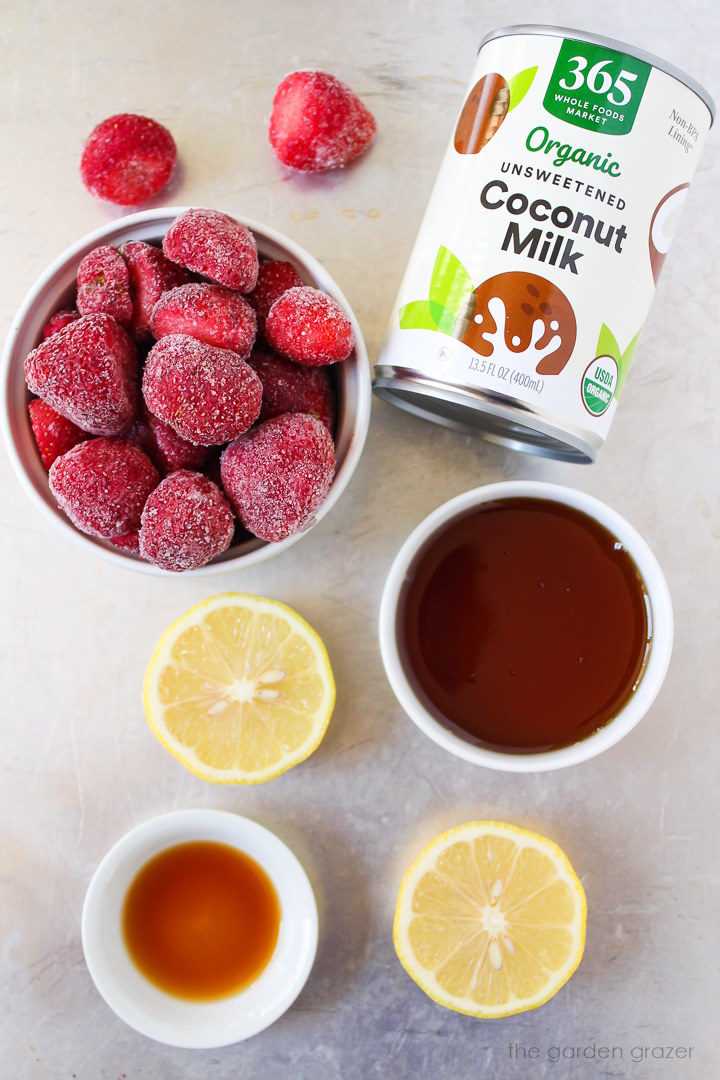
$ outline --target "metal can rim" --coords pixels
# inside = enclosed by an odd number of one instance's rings
[[[373,389],[377,396],[410,413],[471,435],[479,435],[488,440],[515,450],[551,459],[580,464],[593,463],[604,441],[589,431],[580,429],[559,417],[537,409],[522,400],[467,385],[434,379],[414,369],[377,363],[374,370]],[[450,404],[462,412],[462,417],[446,412],[444,405]],[[424,403],[415,402],[415,398],[422,398]]]
[[[478,51],[487,43],[498,38],[523,35],[537,35],[565,37],[615,49],[642,61],[671,76],[695,93],[706,106],[710,114],[711,128],[715,120],[716,107],[713,99],[707,90],[698,82],[681,69],[650,52],[616,39],[582,30],[548,24],[517,24],[499,28],[489,33],[482,39]]]

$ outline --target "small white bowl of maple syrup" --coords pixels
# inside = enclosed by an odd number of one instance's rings
[[[438,745],[468,762],[502,771],[537,772],[567,767],[593,758],[626,736],[650,708],[663,683],[672,652],[673,622],[671,599],[663,573],[650,547],[630,523],[608,505],[581,491],[544,481],[504,481],[471,490],[440,506],[415,528],[396,556],[384,587],[379,620],[380,649],[386,673],[399,703],[416,725]]]
[[[241,1042],[271,1025],[290,1007],[304,986],[313,964],[318,940],[318,917],[313,891],[303,867],[287,846],[273,833],[251,820],[223,811],[202,809],[173,812],[150,820],[125,835],[103,858],[88,887],[82,914],[82,941],[87,967],[99,993],[120,1019],[142,1034],[162,1043],[183,1048],[208,1049]]]

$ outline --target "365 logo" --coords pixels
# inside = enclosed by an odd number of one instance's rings
[[[573,125],[607,135],[623,135],[631,132],[651,69],[650,65],[636,58],[593,43],[566,39],[562,43],[545,95],[543,104],[547,112]]]

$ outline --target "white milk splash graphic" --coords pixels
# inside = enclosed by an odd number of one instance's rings
[[[543,348],[538,347],[538,342],[547,330],[542,320],[538,319],[533,322],[530,342],[526,350],[513,351],[507,347],[505,336],[505,327],[508,319],[504,302],[500,297],[491,297],[488,302],[488,309],[497,327],[495,332],[486,331],[481,334],[482,339],[492,346],[492,357],[495,362],[511,365],[523,358],[529,358],[530,362],[537,367],[544,359],[558,350],[562,343],[560,335],[556,333]],[[511,344],[517,348],[520,343],[520,337],[514,335]],[[555,332],[560,326],[554,319],[549,328]],[[482,315],[477,315],[474,320],[476,324],[482,324]]]

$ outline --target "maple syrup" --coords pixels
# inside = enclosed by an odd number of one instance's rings
[[[123,913],[123,933],[130,956],[147,979],[159,988],[178,997],[195,1000],[212,1000],[236,993],[257,979],[270,961],[278,939],[281,910],[275,887],[265,871],[250,857],[232,846],[210,841],[194,841],[170,847],[149,860],[135,876],[126,895]]]
[[[522,497],[489,501],[456,518],[430,537],[409,568],[398,604],[397,635],[402,664],[419,699],[436,719],[462,737],[481,746],[512,753],[541,752],[566,746],[585,738],[612,719],[634,692],[647,662],[652,636],[650,606],[645,584],[631,557],[614,535],[588,515],[556,501]]]

